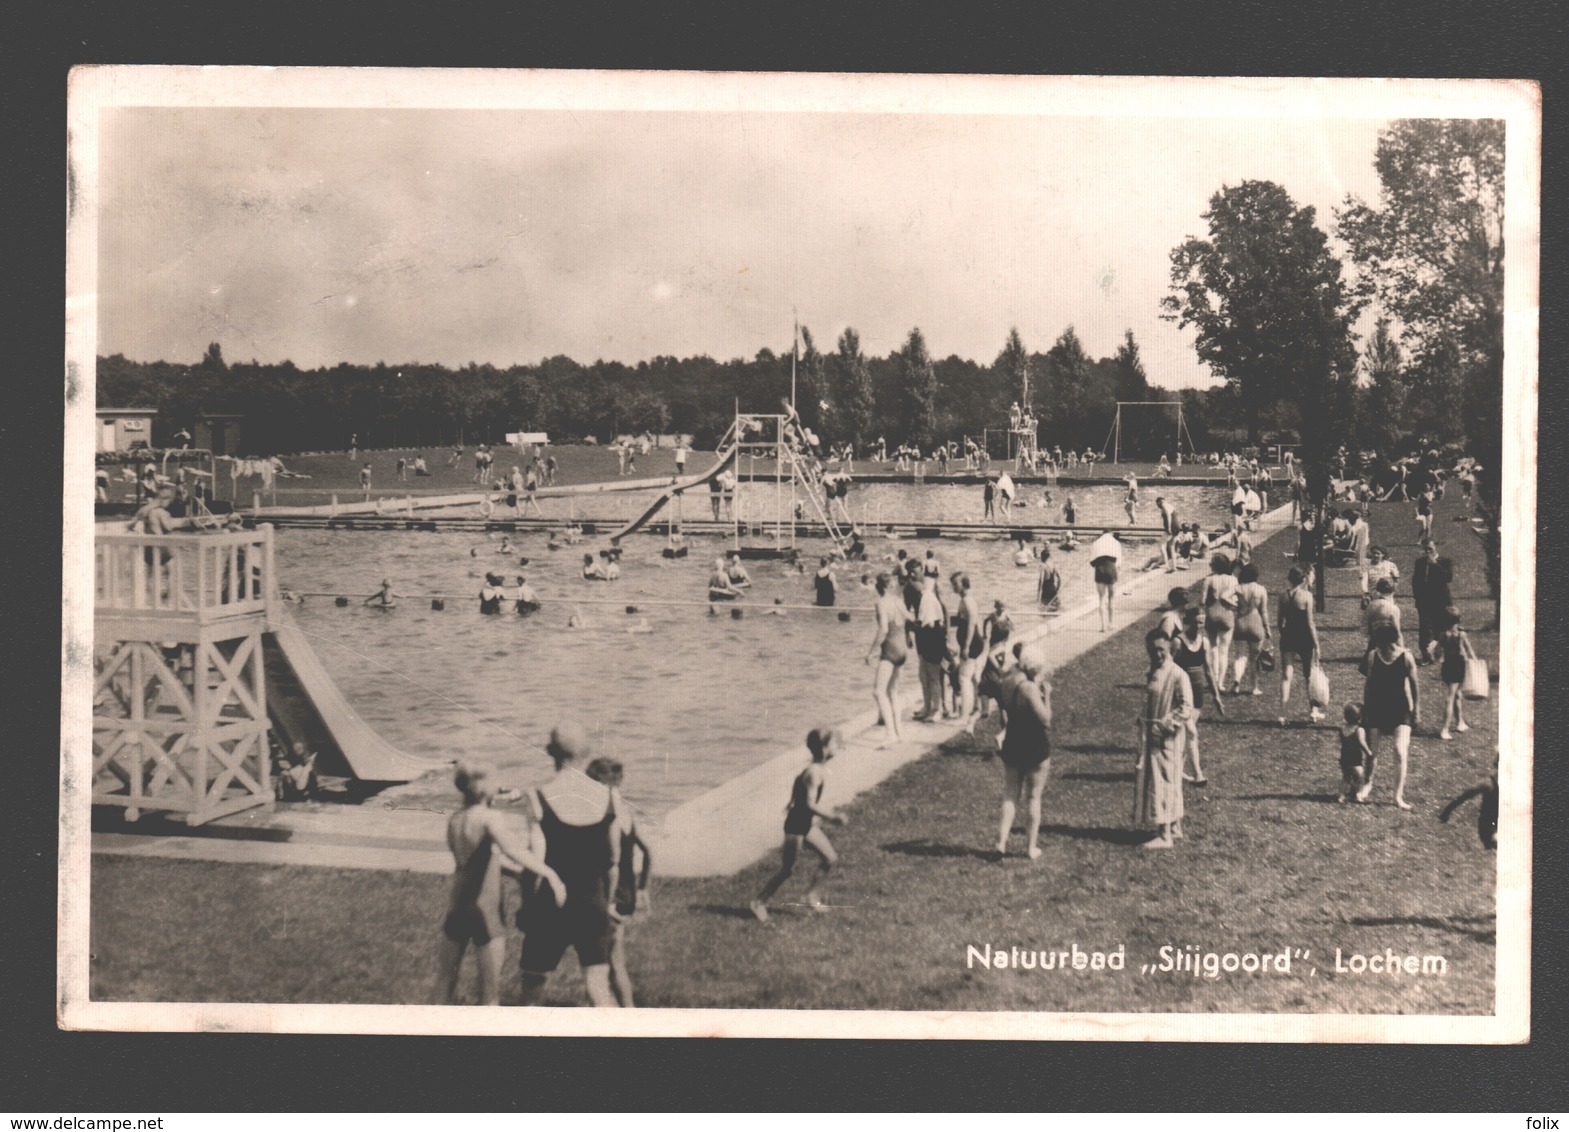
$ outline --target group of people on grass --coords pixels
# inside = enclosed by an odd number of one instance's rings
[[[457,867],[442,941],[442,994],[454,994],[457,962],[470,942],[481,948],[481,998],[495,1001],[502,929],[499,875],[523,873],[523,1002],[534,1002],[567,947],[577,948],[592,1003],[630,1005],[619,919],[639,907],[639,882],[646,886],[649,859],[612,784],[590,791],[582,780],[605,780],[605,769],[577,770],[587,746],[575,730],[558,728],[549,748],[559,770],[553,782],[530,796],[523,833],[490,813],[491,790],[482,768],[459,768],[466,808],[453,818],[450,838]],[[1145,848],[1168,849],[1184,838],[1184,788],[1207,785],[1199,734],[1206,707],[1225,718],[1227,696],[1262,697],[1261,675],[1279,670],[1280,726],[1286,726],[1299,667],[1306,686],[1309,723],[1324,722],[1330,696],[1314,609],[1314,567],[1305,560],[1291,567],[1273,606],[1256,562],[1215,553],[1195,594],[1172,588],[1158,624],[1147,633],[1132,807],[1133,822],[1154,831]],[[920,559],[902,553],[895,570],[876,575],[876,631],[864,660],[875,665],[874,696],[886,744],[902,738],[896,680],[913,651],[918,662],[922,701],[914,721],[953,720],[972,734],[979,719],[998,712],[997,745],[1003,780],[994,854],[1006,855],[1020,810],[1025,814],[1023,857],[1038,859],[1042,807],[1052,752],[1052,690],[1044,648],[1019,636],[1002,600],[984,615],[964,571],[949,574],[946,601],[935,551]],[[1370,538],[1352,537],[1347,564],[1360,571],[1365,636],[1361,697],[1343,706],[1337,734],[1342,801],[1368,802],[1373,791],[1380,739],[1393,739],[1398,765],[1392,801],[1405,810],[1411,735],[1420,721],[1420,666],[1438,663],[1446,701],[1440,740],[1465,729],[1464,700],[1480,662],[1453,603],[1453,565],[1428,537],[1410,574],[1419,622],[1417,650],[1408,650],[1395,595],[1402,572]],[[844,751],[844,737],[831,728],[815,728],[806,737],[811,761],[794,781],[787,806],[780,866],[747,907],[759,921],[769,922],[769,905],[808,853],[817,859],[803,899],[807,909],[825,909],[820,890],[839,860],[824,827],[846,819],[823,800],[831,762]],[[1041,601],[1058,599],[1062,582],[1048,546],[1037,557],[1020,540],[1014,561],[1039,568]],[[716,559],[710,588],[739,591],[750,582],[738,560]],[[1497,801],[1496,778],[1453,801],[1442,816],[1473,795],[1484,797],[1483,826],[1496,830]],[[1117,556],[1093,557],[1098,588],[1115,589]],[[825,555],[816,576],[820,604],[832,604],[832,566]],[[1351,529],[1366,523],[1359,514],[1345,517]],[[480,854],[487,833],[495,860]]]
[[[637,829],[632,808],[621,795],[623,768],[615,759],[589,759],[589,741],[577,725],[561,724],[552,731],[547,751],[557,768],[550,782],[522,794],[523,807],[500,809],[494,803],[520,799],[519,792],[499,789],[488,765],[471,761],[460,762],[453,777],[464,803],[448,820],[447,841],[455,862],[438,947],[437,1002],[457,1002],[461,960],[471,945],[478,955],[480,1003],[498,1005],[509,919],[523,932],[521,1004],[534,1005],[568,949],[576,951],[590,1003],[596,1006],[633,1007],[633,989],[626,961],[625,925],[632,916],[647,909],[652,858]]]

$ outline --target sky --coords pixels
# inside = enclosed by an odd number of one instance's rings
[[[349,363],[529,364],[554,355],[632,363],[658,355],[750,357],[763,347],[786,353],[796,316],[825,351],[852,325],[868,354],[888,354],[919,326],[933,355],[992,361],[1015,325],[1029,349],[1043,352],[1071,324],[1092,356],[1109,356],[1131,328],[1152,381],[1169,389],[1211,384],[1186,332],[1160,318],[1172,247],[1204,230],[1206,200],[1223,186],[1254,178],[1280,182],[1299,204],[1315,206],[1325,231],[1348,192],[1376,202],[1376,119],[1189,117],[1039,117],[1026,115],[679,111],[139,108],[105,109],[100,122],[98,354],[195,363],[214,340],[230,361],[292,362],[303,368]]]

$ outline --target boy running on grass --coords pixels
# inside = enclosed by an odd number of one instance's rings
[[[807,734],[806,742],[814,760],[795,780],[785,822],[781,868],[768,882],[748,908],[758,921],[765,924],[770,921],[766,903],[791,876],[804,844],[820,857],[819,869],[809,883],[806,895],[806,905],[817,912],[825,908],[816,890],[837,863],[837,854],[818,824],[818,818],[840,825],[846,824],[845,817],[819,807],[826,780],[826,765],[840,750],[841,740],[837,731],[818,727]]]

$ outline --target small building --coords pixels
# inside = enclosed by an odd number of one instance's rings
[[[193,447],[209,449],[215,456],[236,456],[242,454],[242,414],[205,412],[198,415],[194,425]]]
[[[96,412],[97,423],[96,452],[122,452],[152,446],[152,424],[158,410],[150,408],[98,408]]]

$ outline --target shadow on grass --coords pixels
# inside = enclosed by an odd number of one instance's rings
[[[959,846],[927,839],[915,839],[885,844],[880,848],[885,852],[898,853],[914,856],[957,858],[970,858],[991,861],[997,857],[993,851],[967,846]]]
[[[1053,748],[1057,751],[1085,754],[1114,755],[1124,755],[1131,756],[1137,753],[1132,746],[1076,743],[1078,744],[1055,744]]]
[[[1488,924],[1493,922],[1493,917],[1446,917],[1412,916],[1408,917],[1358,917],[1349,919],[1346,923],[1361,927],[1382,927],[1386,926],[1423,927],[1463,935],[1484,943],[1494,943],[1496,929],[1466,926],[1470,924]]]
[[[1315,724],[1306,719],[1288,719],[1283,727],[1277,718],[1262,718],[1244,719],[1236,717],[1217,718],[1207,717],[1202,722],[1207,725],[1220,724],[1228,724],[1233,727],[1255,728],[1282,734],[1295,731],[1330,731],[1334,729],[1328,720]]]
[[[1278,793],[1243,795],[1235,795],[1232,800],[1239,801],[1255,801],[1262,800],[1285,801],[1300,801],[1336,804],[1338,795],[1334,793]]]
[[[747,907],[715,903],[689,905],[689,910],[707,913],[713,915],[743,920],[754,920],[753,915]]]
[[[1138,845],[1149,839],[1151,835],[1149,830],[1096,827],[1082,827],[1062,825],[1042,825],[1041,830],[1042,835],[1060,835],[1081,840],[1098,841],[1127,846]]]

